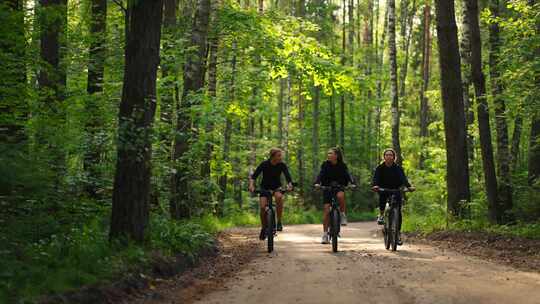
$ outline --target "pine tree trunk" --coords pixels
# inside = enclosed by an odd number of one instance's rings
[[[149,218],[149,208],[152,146],[151,141],[152,125],[156,107],[156,81],[159,56],[163,2],[159,0],[133,1],[128,7],[129,15],[129,33],[126,39],[126,50],[124,82],[119,114],[118,145],[116,172],[114,180],[113,201],[110,234],[110,238],[127,238],[140,243],[144,241],[145,233]]]
[[[518,113],[516,117],[515,116],[513,135],[512,135],[511,158],[511,172],[515,172],[518,162],[519,158],[520,146],[521,137],[523,121],[522,113]]]
[[[500,78],[499,65],[500,41],[500,31],[498,23],[494,22],[489,25],[489,38],[490,50],[489,54],[490,76],[490,80],[494,106],[497,140],[497,167],[499,176],[498,193],[501,205],[502,221],[508,221],[511,217],[509,213],[513,207],[512,198],[512,189],[510,167],[511,160],[509,147],[508,130],[506,119],[506,107],[505,102],[502,96],[503,90]],[[491,12],[495,17],[499,17],[499,0],[490,0],[490,8]]]
[[[396,38],[396,27],[395,0],[388,0],[388,41],[389,49],[390,71],[391,99],[392,123],[392,143],[397,155],[397,163],[401,164],[402,160],[402,156],[400,144],[399,132],[400,122],[399,99],[397,77],[397,61]]]
[[[299,79],[298,84],[298,126],[300,137],[300,141],[298,145],[297,155],[298,173],[298,186],[300,199],[304,197],[305,172],[304,155],[304,147],[303,140],[305,137],[304,123],[305,115],[304,102],[304,98],[302,94],[302,83]]]
[[[99,169],[100,157],[103,151],[101,136],[104,123],[102,117],[100,109],[103,102],[103,82],[106,54],[106,26],[107,4],[107,0],[92,0],[91,5],[90,35],[92,39],[90,43],[87,86],[87,92],[89,96],[85,105],[85,112],[88,114],[85,128],[87,133],[87,137],[86,150],[84,156],[83,166],[87,176],[88,181],[85,190],[90,197],[96,198],[97,194],[97,183],[100,178]]]
[[[337,144],[337,136],[336,119],[335,98],[335,93],[332,89],[332,94],[329,99],[330,105],[330,141],[329,143],[331,147],[335,147]]]
[[[207,93],[212,102],[216,102],[217,88],[217,73],[219,38],[219,34],[216,29],[218,25],[217,14],[218,7],[217,1],[215,1],[212,10],[211,22],[213,30],[209,35],[208,42],[209,53],[208,68],[208,88]],[[214,131],[213,115],[207,123],[205,127],[206,138],[206,142],[204,156],[204,160],[202,163],[201,176],[209,181],[211,176],[211,166],[210,168],[214,143],[213,129]]]
[[[430,73],[431,40],[431,11],[430,0],[428,0],[424,6],[423,31],[423,41],[422,70],[422,86],[420,92],[420,136],[422,141],[422,145],[426,146],[428,138],[429,114],[429,101],[425,93],[428,89],[429,85]],[[424,168],[424,162],[428,155],[426,150],[425,149],[420,153],[419,166],[420,170]]]
[[[528,179],[529,185],[539,188],[540,172],[540,115],[537,111],[533,116],[531,124],[531,129],[529,147],[528,173]]]
[[[0,3],[0,9],[3,13],[0,16],[0,24],[10,30],[5,30],[0,33],[0,78],[2,81],[0,84],[0,115],[2,119],[0,122],[0,143],[10,143],[17,144],[26,140],[24,129],[29,113],[27,98],[27,83],[25,55],[26,49],[24,15],[23,4],[23,0],[2,0]]]
[[[279,106],[278,113],[278,142],[280,147],[282,148],[284,144],[283,120],[284,112],[284,99],[285,81],[287,81],[283,78],[280,78],[279,87],[278,108]]]
[[[284,134],[284,138],[283,147],[285,154],[285,159],[286,163],[288,163],[290,159],[289,150],[289,135],[290,119],[291,99],[291,78],[290,73],[287,79],[286,85],[287,87],[287,97],[284,110],[285,117]]]
[[[175,219],[180,219],[189,217],[189,205],[193,203],[190,202],[188,178],[194,174],[192,167],[193,163],[183,159],[183,158],[190,148],[190,140],[194,139],[196,135],[192,130],[191,109],[197,102],[193,95],[198,93],[204,87],[205,65],[208,29],[211,8],[211,4],[210,0],[198,0],[197,9],[192,28],[190,45],[194,47],[195,53],[187,54],[184,73],[182,100],[177,115],[177,127],[173,152],[173,165],[176,170],[172,177],[171,186],[170,209],[171,216]]]
[[[404,23],[406,27],[402,37],[404,41],[404,45],[405,55],[404,62],[401,68],[399,95],[400,97],[404,97],[406,94],[406,83],[408,67],[410,43],[413,31],[413,24],[414,18],[416,14],[416,0],[413,0],[411,11],[407,14],[406,23]]]
[[[472,79],[474,84],[477,106],[479,132],[484,173],[486,192],[488,200],[488,215],[491,222],[495,223],[499,222],[499,216],[500,212],[497,199],[497,183],[491,137],[491,131],[488,104],[486,98],[485,77],[482,68],[482,59],[480,30],[478,16],[478,7],[477,0],[467,0],[465,6],[465,15],[468,21],[468,31],[464,33],[464,41],[468,41],[467,48],[470,52],[467,57],[467,61],[470,65]]]
[[[467,14],[466,1],[463,2],[462,32],[462,38],[460,42],[460,52],[462,65],[464,65],[462,78],[463,84],[463,98],[465,110],[465,115],[467,130],[467,137],[468,153],[471,164],[474,159],[474,139],[471,128],[474,122],[474,113],[472,105],[472,98],[474,97],[471,93],[471,69],[469,68],[471,65],[471,46],[470,21]]]
[[[319,140],[319,128],[320,106],[320,87],[314,87],[313,90],[312,113],[312,174],[314,181],[319,172],[319,151],[320,147]],[[314,190],[312,193],[313,194],[312,198],[313,202],[316,202],[318,196]]]
[[[470,201],[468,157],[466,138],[466,130],[462,88],[460,61],[457,34],[457,26],[455,21],[454,6],[454,0],[436,0],[437,33],[439,44],[439,57],[441,84],[441,95],[443,103],[447,159],[447,203],[450,214],[455,217],[461,217],[463,209],[462,201]]]
[[[229,113],[226,117],[223,145],[223,155],[222,159],[223,163],[229,163],[230,159],[230,152],[232,129],[233,123],[232,119]],[[237,69],[236,65],[237,63],[237,50],[236,43],[237,42],[233,41],[232,49],[231,72],[231,76],[229,96],[228,100],[232,103],[235,97],[235,84]],[[220,192],[218,196],[218,214],[223,216],[224,212],[226,193],[227,192],[228,176],[226,172],[220,176],[219,180]]]

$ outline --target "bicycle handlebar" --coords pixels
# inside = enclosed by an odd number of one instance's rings
[[[413,192],[409,189],[411,188],[394,189],[384,188],[378,188],[377,192],[388,192],[392,193],[403,192]]]
[[[317,187],[314,187],[316,191],[317,190],[352,190],[356,189],[356,185],[352,186],[348,185],[348,186],[339,185],[333,186],[325,186],[321,185]]]

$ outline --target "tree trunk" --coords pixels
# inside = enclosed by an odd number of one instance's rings
[[[198,93],[204,87],[205,64],[208,29],[211,8],[211,4],[210,0],[198,0],[198,5],[193,22],[190,45],[194,47],[196,53],[187,55],[184,71],[182,101],[177,116],[177,127],[173,155],[173,164],[177,171],[172,175],[171,189],[170,208],[171,216],[175,219],[180,219],[189,217],[189,205],[193,203],[189,201],[189,188],[188,181],[189,177],[193,175],[192,167],[193,163],[183,159],[184,155],[189,151],[190,145],[190,140],[193,140],[196,135],[192,130],[191,109],[197,102],[193,95]]]
[[[314,87],[313,90],[314,95],[312,105],[313,105],[312,112],[312,169],[313,181],[319,172],[319,148],[320,150],[319,143],[319,133],[320,101],[320,87]],[[315,202],[317,198],[317,195],[314,190],[312,199]]]
[[[400,123],[399,100],[397,77],[397,62],[396,39],[396,27],[395,0],[388,0],[388,41],[389,49],[390,71],[391,99],[392,123],[392,143],[397,155],[397,163],[402,164],[402,156],[400,144],[399,131]]]
[[[287,86],[287,97],[284,110],[285,117],[284,136],[283,148],[284,148],[286,162],[288,163],[290,159],[289,152],[289,135],[290,119],[291,97],[291,78],[290,74],[288,75],[286,84]]]
[[[230,159],[230,151],[232,130],[232,126],[233,122],[230,114],[226,114],[226,118],[224,134],[223,149],[223,155],[222,159],[223,163],[229,163]],[[237,42],[233,41],[232,49],[231,72],[231,76],[229,96],[229,102],[233,103],[235,96],[235,85],[236,75],[237,53],[236,43]],[[218,196],[218,214],[223,216],[224,212],[225,202],[228,180],[227,172],[224,172],[219,179],[220,192]]]
[[[335,98],[335,94],[334,90],[332,90],[332,94],[329,99],[330,105],[330,141],[329,143],[331,147],[335,147],[337,144],[337,138],[336,119]]]
[[[422,72],[422,84],[420,92],[420,136],[422,141],[422,145],[426,146],[428,137],[429,115],[429,101],[425,94],[429,87],[430,71],[431,41],[431,1],[427,0],[424,7],[423,30],[423,38]],[[424,162],[427,157],[427,153],[426,149],[422,149],[422,152],[420,153],[419,166],[420,169],[424,169]]]
[[[471,47],[470,18],[467,14],[467,3],[464,3],[463,7],[462,28],[462,37],[460,47],[460,54],[462,59],[462,63],[464,66],[462,78],[463,84],[463,96],[465,111],[465,115],[467,130],[467,141],[469,157],[471,162],[474,160],[474,139],[471,128],[474,122],[474,113],[471,100],[472,98],[470,91],[471,87],[471,66]]]
[[[345,92],[340,93],[340,124],[339,145],[344,148],[345,138]],[[346,20],[346,0],[343,0],[342,3],[342,56],[341,61],[342,67],[346,65]]]
[[[302,84],[301,79],[298,82],[298,126],[300,137],[300,142],[297,146],[298,148],[297,152],[298,176],[298,186],[300,198],[304,198],[305,171],[304,156],[304,146],[302,142],[305,137],[304,124],[305,109],[304,108],[304,99],[302,93]]]
[[[126,50],[124,82],[119,114],[118,145],[116,172],[114,181],[113,200],[110,234],[110,238],[122,238],[126,237],[140,243],[144,241],[145,231],[148,224],[151,168],[151,134],[156,105],[156,81],[159,58],[161,28],[163,4],[161,0],[133,1],[128,7],[129,15],[129,34],[126,38]]]
[[[388,14],[389,12],[387,4],[386,6],[384,17],[384,22],[383,31],[379,45],[375,49],[378,53],[376,54],[378,69],[378,74],[376,88],[377,86],[377,100],[378,102],[376,110],[376,133],[377,131],[376,140],[376,144],[377,156],[379,153],[380,148],[381,118],[381,113],[382,111],[381,106],[383,90],[382,83],[382,79],[384,59],[384,51],[386,38],[385,37],[388,30]]]
[[[215,1],[212,10],[212,20],[211,22],[213,30],[209,35],[208,42],[209,53],[208,72],[208,87],[207,94],[215,104],[217,92],[217,74],[219,38],[219,34],[216,29],[218,25],[217,14],[218,7],[217,1]],[[201,176],[209,181],[211,176],[211,169],[210,164],[211,164],[214,142],[213,129],[214,131],[213,116],[212,116],[207,123],[205,127],[206,140],[204,156],[204,160],[202,163]]]
[[[537,111],[533,116],[531,125],[531,129],[529,147],[528,173],[528,179],[529,185],[539,188],[540,172],[540,115]]]
[[[461,202],[470,200],[469,179],[469,174],[466,139],[466,131],[463,102],[461,74],[456,21],[455,23],[454,0],[436,0],[437,32],[439,43],[439,55],[441,86],[441,95],[443,103],[447,159],[447,198],[448,210],[452,216],[461,217],[463,207]]]
[[[404,97],[406,94],[406,82],[408,67],[409,55],[410,43],[413,31],[413,24],[414,18],[416,14],[416,0],[413,0],[411,11],[407,14],[406,23],[404,23],[406,27],[402,37],[404,41],[404,47],[405,55],[404,62],[401,69],[400,81],[399,94],[400,97]],[[407,31],[408,28],[408,33]]]
[[[27,83],[25,55],[26,49],[24,15],[23,4],[23,0],[2,0],[0,3],[0,9],[3,13],[0,16],[0,24],[10,30],[5,30],[0,33],[0,79],[2,79],[2,83],[0,83],[0,115],[3,119],[0,123],[0,143],[20,143],[26,139],[24,129],[28,116],[27,89]]]
[[[488,200],[488,215],[491,222],[494,223],[499,222],[499,209],[497,199],[497,183],[491,137],[491,133],[488,104],[486,98],[485,78],[482,70],[481,45],[481,40],[478,13],[478,7],[477,0],[467,0],[465,6],[465,15],[469,23],[468,31],[463,34],[468,36],[463,39],[469,42],[467,46],[470,51],[470,57],[467,56],[470,63],[471,74],[474,85],[477,105],[478,122],[485,182],[486,192]]]
[[[515,116],[513,135],[512,135],[511,158],[511,172],[515,172],[519,158],[520,146],[521,137],[523,120],[522,115],[521,113],[518,113],[516,117]]]
[[[279,87],[278,113],[278,142],[280,147],[282,148],[284,144],[283,122],[284,109],[284,99],[285,81],[287,81],[283,78],[280,78]]]
[[[88,76],[87,83],[87,92],[89,96],[85,105],[85,111],[88,115],[85,128],[87,133],[87,147],[84,155],[83,166],[87,176],[88,181],[85,188],[87,194],[91,197],[96,198],[97,194],[97,183],[100,178],[99,169],[100,157],[103,152],[102,140],[100,139],[104,122],[100,111],[103,98],[102,94],[103,90],[103,82],[106,52],[106,26],[107,4],[107,0],[92,0],[91,4],[90,31],[91,40],[89,50]]]
[[[510,167],[511,160],[509,147],[508,130],[506,119],[506,107],[505,102],[502,96],[503,90],[500,80],[500,73],[498,69],[500,48],[500,31],[498,23],[494,22],[489,25],[489,38],[490,50],[489,54],[490,78],[495,115],[497,142],[497,165],[499,177],[499,186],[498,191],[501,207],[501,211],[502,221],[506,221],[510,220],[510,212],[513,206],[512,199],[512,191]],[[490,7],[491,12],[497,19],[499,16],[499,0],[490,0]]]

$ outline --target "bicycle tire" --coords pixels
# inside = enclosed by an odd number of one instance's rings
[[[275,221],[274,210],[271,208],[269,208],[266,214],[267,216],[267,232],[266,230],[267,236],[267,248],[268,254],[272,252],[274,248],[274,233]]]
[[[393,208],[391,213],[392,221],[391,229],[392,235],[392,244],[391,242],[392,251],[396,251],[397,250],[397,246],[399,235],[398,227],[399,217],[399,212],[398,208]]]
[[[333,252],[337,252],[338,250],[338,239],[340,223],[340,216],[339,212],[335,209],[332,210],[331,224],[331,228],[332,248]]]

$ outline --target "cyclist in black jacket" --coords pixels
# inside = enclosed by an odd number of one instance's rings
[[[274,191],[282,186],[281,181],[281,174],[284,174],[287,182],[287,186],[288,190],[292,190],[293,186],[291,177],[286,164],[282,162],[282,157],[283,151],[278,148],[272,148],[270,151],[269,159],[262,162],[256,169],[254,173],[250,176],[249,185],[249,192],[255,192],[255,181],[262,172],[262,180],[260,185],[261,189]],[[283,210],[283,194],[280,192],[274,192],[274,200],[276,204],[277,218],[277,230],[281,232],[283,228],[281,222]],[[260,239],[263,240],[266,238],[265,221],[265,209],[269,199],[263,195],[260,195],[260,210],[261,226]]]
[[[384,161],[375,170],[372,182],[372,191],[378,192],[379,188],[398,189],[404,186],[409,188],[410,192],[416,190],[409,182],[402,167],[395,163],[397,153],[392,149],[386,149],[383,153]],[[387,199],[391,194],[387,192],[379,192],[379,215],[377,221],[378,225],[384,225],[384,220],[383,215]],[[396,193],[398,201],[402,201],[401,193]],[[398,226],[401,227],[401,215]],[[399,243],[401,243],[400,239]]]
[[[326,186],[330,186],[333,182],[337,182],[339,185],[346,186],[350,183],[355,184],[355,182],[343,160],[343,157],[340,149],[336,148],[331,148],[328,152],[327,156],[328,158],[321,166],[321,170],[315,182],[315,187],[321,185]],[[329,191],[323,191],[323,198],[324,209],[323,222],[323,234],[321,243],[325,244],[329,243],[328,229],[329,223],[329,214],[332,195]],[[341,218],[341,225],[346,225],[347,221],[345,213],[346,209],[345,200],[345,195],[343,191],[337,192],[337,198],[340,204]]]

